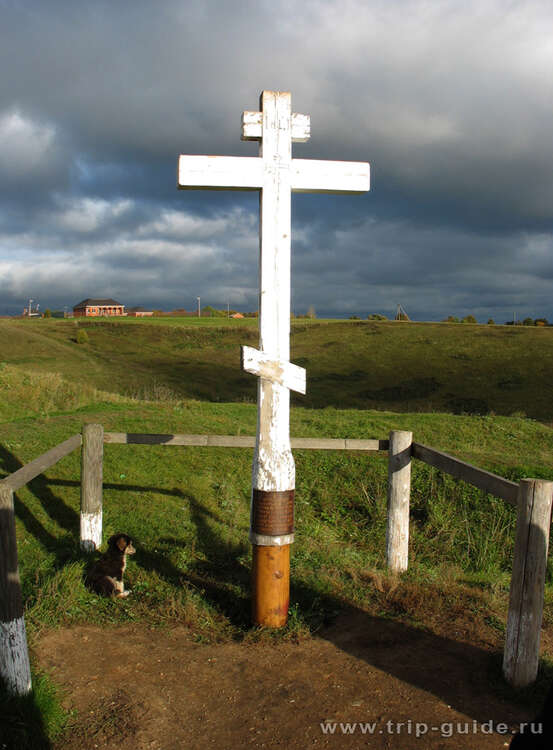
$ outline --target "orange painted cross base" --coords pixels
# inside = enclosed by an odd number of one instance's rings
[[[254,624],[277,628],[286,626],[289,606],[290,550],[290,545],[276,546],[264,546],[252,545],[253,558],[252,573],[252,616]]]

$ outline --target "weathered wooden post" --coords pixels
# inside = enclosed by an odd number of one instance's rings
[[[243,369],[259,377],[257,434],[252,471],[252,497],[250,539],[253,545],[253,621],[258,624],[279,628],[286,624],[289,598],[289,547],[294,539],[294,504],[295,470],[289,435],[289,389],[305,393],[305,371],[289,362],[291,235],[291,191],[361,193],[369,189],[369,164],[364,162],[340,162],[292,159],[291,142],[306,142],[310,136],[310,116],[292,113],[290,92],[262,91],[259,111],[242,113],[242,140],[260,141],[259,157],[180,156],[178,188],[260,190],[260,278],[259,301],[260,350],[242,347]]]
[[[19,574],[15,522],[13,491],[8,485],[0,483],[0,673],[9,691],[16,695],[25,695],[31,691],[32,686],[24,617],[22,595]]]
[[[103,470],[103,452],[104,430],[102,425],[96,424],[84,424],[82,431],[81,477],[80,537],[80,547],[86,551],[94,551],[102,544],[102,492]]]
[[[407,570],[408,564],[410,490],[412,431],[391,431],[389,439],[387,512],[387,530],[386,535],[387,567],[391,572],[398,573]]]
[[[539,657],[540,633],[542,622],[544,594],[553,494],[553,482],[539,479],[522,479],[519,485],[517,521],[509,606],[503,664],[503,673],[506,680],[515,687],[524,687],[533,683],[537,676]]]

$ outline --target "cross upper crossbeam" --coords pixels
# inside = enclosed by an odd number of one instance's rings
[[[259,111],[244,111],[242,117],[242,131],[241,140],[248,141],[258,141],[262,140],[263,134],[263,113]],[[292,142],[307,142],[310,137],[310,116],[301,114],[293,113],[291,116],[291,138]]]

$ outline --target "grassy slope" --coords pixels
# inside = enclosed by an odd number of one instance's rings
[[[155,626],[177,621],[187,623],[196,639],[252,638],[248,623],[250,548],[247,540],[251,455],[250,450],[116,446],[106,446],[104,473],[104,536],[121,529],[136,537],[139,551],[128,567],[128,580],[134,596],[126,602],[98,601],[81,583],[88,561],[78,548],[79,456],[76,451],[16,494],[18,548],[31,644],[44,627],[85,622],[143,621]],[[493,634],[504,629],[513,541],[514,512],[499,501],[415,461],[413,473],[410,569],[399,588],[387,586],[384,568],[384,544],[387,470],[386,455],[297,451],[297,535],[293,551],[291,617],[283,637],[294,637],[316,626],[345,601],[375,613],[427,627],[444,628],[453,612],[469,612]],[[91,344],[80,348],[72,342],[73,324],[30,321],[31,325],[0,326],[4,359],[19,363],[0,367],[0,477],[79,430],[84,421],[100,421],[108,431],[255,433],[256,407],[247,403],[214,403],[171,397],[169,374],[180,356],[189,369],[187,388],[195,393],[218,368],[214,358],[232,358],[238,342],[255,340],[255,329],[182,329],[135,323],[137,336],[124,338],[129,325],[88,327]],[[294,408],[291,416],[293,436],[386,437],[390,429],[412,429],[416,438],[515,480],[527,475],[553,478],[553,430],[544,424],[520,418],[330,409]],[[467,328],[445,326],[380,326],[337,323],[331,326],[302,324],[293,341],[297,353],[303,335],[320,355],[319,373],[361,366],[364,342],[383,341],[370,349],[380,357],[380,377],[386,369],[385,352],[414,357],[423,344],[409,345],[409,337],[439,340],[441,354],[453,346],[444,332],[468,346]],[[133,357],[141,377],[147,381],[155,358],[166,363],[162,380],[137,387],[166,398],[153,403],[95,390],[98,385],[117,392],[126,389],[125,360]],[[508,329],[493,329],[503,358],[516,360],[514,344],[523,339]],[[47,733],[62,725],[50,685],[39,677],[42,705],[53,705]],[[553,624],[553,589],[549,570],[545,615],[546,633]],[[79,387],[51,373],[51,369],[79,380]],[[530,330],[535,347],[547,332]],[[343,391],[338,377],[330,380],[333,393]],[[520,390],[531,400],[532,389],[526,381]],[[427,360],[423,377],[434,374]],[[340,357],[324,354],[339,347]]]
[[[137,596],[120,608],[107,601],[100,606],[81,586],[85,559],[78,550],[79,454],[72,454],[17,494],[18,534],[22,580],[28,607],[27,617],[31,634],[55,623],[127,618],[159,621],[187,618],[200,637],[242,631],[247,625],[249,546],[247,539],[251,450],[186,448],[113,445],[105,449],[105,536],[122,528],[137,538],[140,550],[128,573]],[[383,569],[387,465],[385,454],[355,454],[297,451],[297,541],[294,547],[294,581],[300,586],[306,624],[319,614],[311,612],[313,601],[322,596],[344,598],[366,607],[375,592],[358,578],[357,572]],[[416,462],[413,470],[411,579],[435,582],[446,570],[455,569],[458,579],[478,579],[505,592],[512,555],[514,512],[495,499]],[[438,446],[517,481],[521,476],[552,476],[553,431],[544,425],[524,419],[352,411],[294,409],[292,416],[293,435],[385,437],[392,428],[412,429],[418,440]],[[100,421],[106,430],[254,434],[257,409],[249,404],[208,404],[199,402],[149,403],[119,401],[47,418],[27,418],[2,425],[1,467],[5,474],[79,430],[83,421]]]
[[[406,324],[342,321],[332,323],[299,321],[293,325],[292,360],[308,369],[308,391],[306,396],[293,396],[293,404],[314,408],[334,407],[429,412],[521,414],[545,421],[553,421],[553,328],[417,323]],[[0,321],[0,344],[3,360],[37,370],[54,371],[94,387],[122,394],[188,398],[221,402],[255,401],[255,380],[240,370],[240,344],[257,345],[256,321],[199,320],[187,318],[138,321],[81,321],[89,335],[89,344],[74,344],[77,329],[73,321]]]

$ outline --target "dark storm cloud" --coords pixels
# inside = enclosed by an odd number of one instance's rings
[[[177,153],[256,155],[257,145],[240,142],[240,116],[243,109],[256,109],[262,88],[292,90],[294,110],[311,114],[312,141],[293,147],[297,157],[370,160],[374,187],[368,196],[295,196],[294,201],[293,301],[298,313],[312,304],[321,312],[341,314],[392,311],[398,301],[421,317],[504,310],[523,303],[531,313],[553,315],[546,287],[552,276],[553,189],[551,5],[544,2],[396,2],[349,0],[282,0],[233,3],[209,0],[77,4],[53,0],[46,4],[1,2],[0,64],[9,74],[0,77],[0,312],[18,311],[29,292],[53,308],[96,294],[114,296],[129,304],[192,307],[198,293],[206,303],[256,308],[257,197],[253,194],[176,192]]]

